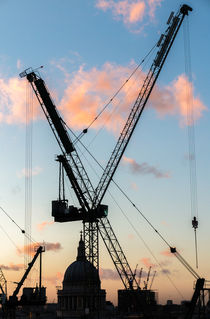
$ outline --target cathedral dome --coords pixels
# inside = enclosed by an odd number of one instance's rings
[[[100,281],[98,272],[96,268],[88,261],[87,260],[85,256],[85,247],[84,242],[81,237],[79,244],[78,251],[77,260],[70,265],[66,270],[65,275],[64,273],[63,287],[64,289],[69,287],[70,286],[87,286],[85,287],[91,286],[100,287]]]

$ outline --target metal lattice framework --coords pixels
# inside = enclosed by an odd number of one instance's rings
[[[7,298],[7,281],[5,277],[1,268],[0,269],[0,288],[3,295]]]
[[[112,260],[121,279],[125,288],[130,289],[137,288],[138,284],[133,273],[125,255],[114,232],[108,219],[109,218],[104,218],[99,220],[98,227],[99,231],[102,238],[109,253]]]
[[[191,8],[185,5],[180,9],[178,14],[171,19],[170,24],[165,33],[161,37],[158,43],[158,48],[160,45],[160,50],[158,50],[157,54],[144,81],[138,96],[133,106],[123,129],[121,133],[114,149],[109,160],[96,189],[95,196],[93,201],[93,205],[96,206],[101,202],[116,170],[135,128],[142,113],[148,100],[162,68],[164,64],[166,58],[174,41],[180,27],[185,16]]]

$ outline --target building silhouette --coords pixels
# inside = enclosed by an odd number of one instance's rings
[[[78,251],[77,257],[75,261],[69,265],[65,272],[63,282],[63,289],[58,291],[58,302],[57,317],[60,318],[103,318],[103,314],[105,309],[106,301],[106,294],[105,290],[101,289],[101,282],[99,277],[98,270],[86,259],[85,252],[85,246],[81,233],[81,237],[79,242]]]

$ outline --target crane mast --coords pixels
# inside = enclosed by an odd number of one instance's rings
[[[168,27],[165,33],[161,37],[157,45],[158,51],[150,69],[143,83],[142,87],[129,115],[127,120],[96,189],[94,189],[86,171],[66,129],[65,124],[55,106],[43,80],[37,71],[32,70],[31,68],[27,69],[20,74],[20,77],[26,77],[33,89],[61,149],[62,153],[56,158],[63,166],[81,207],[68,206],[68,201],[65,199],[60,199],[52,202],[52,211],[55,221],[62,222],[82,220],[83,222],[85,249],[87,259],[98,269],[99,263],[99,232],[102,238],[125,288],[130,289],[137,288],[138,284],[122,249],[107,217],[108,211],[108,206],[101,203],[130,139],[147,102],[157,79],[176,36],[185,16],[192,10],[189,6],[183,5],[175,16],[171,15],[167,23]]]

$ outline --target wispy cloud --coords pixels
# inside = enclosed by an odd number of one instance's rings
[[[188,120],[189,96],[189,92],[191,92],[192,99],[191,102],[191,107],[193,107],[194,115],[194,119],[195,121],[202,117],[203,113],[208,108],[202,103],[201,99],[194,94],[194,88],[187,78],[183,73],[182,75],[178,76],[174,81],[167,86],[163,87],[155,86],[152,93],[149,103],[150,107],[151,107],[157,111],[158,115],[162,116],[169,115],[173,116],[175,115],[179,115],[180,121],[181,126],[186,125],[191,125]]]
[[[11,263],[8,265],[1,264],[0,267],[2,270],[5,270],[18,271],[24,268],[24,264],[15,264]]]
[[[162,268],[161,271],[162,274],[166,275],[170,275],[171,273],[171,271],[170,270],[166,268]]]
[[[174,254],[172,253],[168,250],[163,250],[165,251],[161,251],[160,254],[167,257],[174,257]]]
[[[150,258],[145,257],[140,260],[143,264],[144,265],[148,268],[151,267],[153,268],[157,266],[155,264],[151,262]]]
[[[13,77],[8,79],[0,78],[0,122],[11,124],[22,124],[26,122],[25,110],[26,108],[26,85],[25,81],[20,79],[16,77]],[[38,108],[38,104],[36,100],[35,101],[33,109],[33,120],[40,116],[40,108]]]
[[[55,222],[51,221],[43,221],[43,222],[37,225],[37,229],[40,231],[44,230],[46,227],[51,225]]]
[[[135,235],[131,233],[129,234],[127,235],[129,236],[127,236],[129,240],[134,240],[135,239]]]
[[[127,66],[122,66],[111,63],[104,64],[100,69],[94,68],[86,71],[82,65],[67,82],[67,86],[64,92],[63,97],[60,102],[59,108],[63,114],[66,122],[73,128],[78,129],[83,129],[89,125],[102,109],[105,104],[126,80],[131,73],[131,64],[134,69],[133,62]],[[163,118],[166,116],[178,117],[181,126],[189,124],[187,121],[187,109],[188,105],[187,94],[187,89],[191,88],[193,96],[192,100],[194,112],[194,117],[195,121],[202,117],[203,113],[207,108],[202,102],[200,98],[195,96],[193,87],[184,75],[180,75],[168,85],[163,87],[156,85],[149,99],[147,107],[156,111],[158,117]],[[104,111],[102,118],[100,118],[93,124],[92,128],[100,127],[103,123],[107,129],[116,132],[120,131],[130,108],[134,102],[145,77],[145,73],[139,70],[138,81],[132,83],[128,82],[122,89],[120,94],[112,102],[116,111],[120,106],[120,112],[114,111],[108,108]],[[109,120],[111,117],[112,121]]]
[[[22,64],[20,59],[18,59],[17,62],[17,68],[19,71],[22,67]]]
[[[136,191],[138,190],[138,185],[134,182],[131,183],[131,188]]]
[[[145,12],[146,5],[144,1],[132,1],[126,0],[122,1],[104,0],[98,0],[96,3],[96,7],[105,11],[109,9],[111,10],[115,18],[119,18],[121,17],[126,24],[129,23],[135,23],[142,20]]]
[[[64,115],[66,121],[76,128],[79,129],[90,124],[104,105],[104,101],[108,101],[116,92],[121,84],[126,81],[131,72],[130,66],[122,66],[110,63],[105,63],[100,69],[94,68],[86,71],[82,65],[77,72],[72,76],[64,93],[64,95],[60,103],[59,108]],[[129,103],[136,95],[135,93],[128,96],[127,94],[128,87],[125,86],[121,91],[121,94],[116,97],[112,103],[117,109],[121,101],[120,109],[122,114],[115,112],[107,108],[103,115],[104,116],[94,123],[93,127],[101,126],[102,120],[104,124],[104,119],[112,118],[112,122],[106,120],[105,124],[108,129],[118,131],[120,126],[124,120],[124,116],[127,112]],[[115,125],[113,125],[113,121],[115,121]]]
[[[162,0],[147,0],[149,1],[141,0],[124,0],[120,1],[108,0],[96,0],[96,7],[101,10],[106,11],[111,11],[113,18],[117,20],[122,20],[125,25],[131,30],[129,31],[137,32],[141,32],[145,26],[142,23],[143,19],[149,17],[150,21],[154,19],[156,8],[161,5]]]
[[[161,3],[164,1],[162,0],[148,0],[149,10],[149,16],[152,18],[154,18],[156,9],[158,6],[161,6]]]
[[[110,269],[106,269],[100,268],[99,273],[100,273],[100,277],[101,279],[110,280],[120,280],[120,278],[116,270]]]
[[[153,166],[151,166],[147,163],[143,162],[145,163],[140,164],[135,161],[135,160],[124,156],[123,158],[123,162],[128,165],[132,172],[132,173],[137,174],[141,174],[143,175],[150,174],[157,178],[169,178],[170,176],[171,175],[167,172],[164,172]]]
[[[38,175],[42,172],[42,168],[38,166],[37,166],[33,168],[31,172],[30,172],[25,168],[23,168],[19,173],[18,171],[17,175],[19,178],[26,177],[30,177],[30,175],[34,176]]]
[[[66,69],[62,69],[64,73],[66,87],[63,96],[60,101],[59,108],[64,116],[64,120],[75,129],[84,129],[98,115],[105,103],[109,101],[119,88],[127,79],[136,65],[133,61],[128,65],[122,66],[107,62],[100,68],[93,68],[86,71],[83,65],[75,72],[70,77]],[[195,121],[202,117],[203,113],[207,108],[202,102],[200,98],[194,94],[194,88],[184,75],[180,75],[168,85],[163,87],[156,85],[148,102],[148,106],[156,111],[159,117],[163,117],[167,115],[179,117],[181,125],[189,125],[187,118],[187,107],[188,109],[187,91],[191,90],[193,97],[192,101],[193,105]],[[26,82],[14,77],[9,79],[0,78],[0,123],[15,124],[21,124],[25,123],[26,92]],[[117,132],[120,131],[130,108],[135,100],[145,77],[145,73],[139,70],[138,77],[138,81],[128,81],[121,91],[112,102],[115,108],[113,113],[113,109],[107,108],[100,119],[94,123],[93,128],[99,127],[103,123],[107,129]],[[35,97],[33,119],[38,119],[43,117]],[[40,168],[36,167],[33,174],[40,174]],[[23,170],[20,174],[24,177],[27,173]],[[116,111],[120,108],[120,112]],[[110,117],[113,121],[109,121]]]
[[[47,242],[43,242],[45,243],[32,243],[32,244],[17,248],[17,252],[19,255],[24,253],[28,253],[29,255],[34,256],[36,250],[39,246],[43,246],[45,247],[45,251],[50,251],[59,252],[62,248],[61,244],[59,242],[53,243]]]

